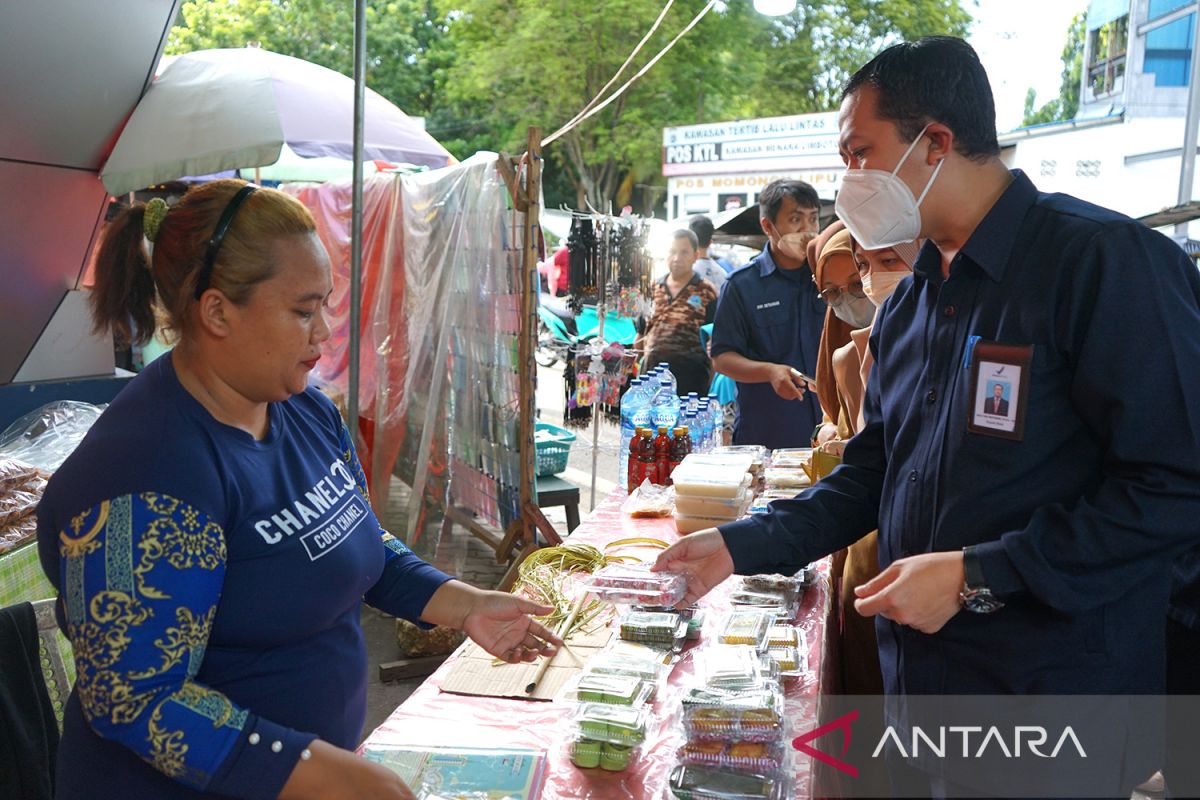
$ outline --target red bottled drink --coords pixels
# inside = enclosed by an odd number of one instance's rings
[[[634,436],[631,440],[627,460],[627,484],[629,493],[632,494],[645,478],[640,456],[641,440],[645,428],[637,427]]]
[[[691,451],[691,442],[689,434],[689,430],[687,426],[678,426],[673,429],[673,436],[670,443],[669,454],[669,469],[672,474],[674,470]]]
[[[670,485],[670,458],[671,440],[668,434],[668,426],[657,426],[657,435],[654,439],[654,454],[657,476],[656,483],[663,485]]]
[[[639,442],[639,453],[640,471],[639,483],[644,480],[648,480],[653,484],[659,484],[659,480],[652,429],[644,427]]]

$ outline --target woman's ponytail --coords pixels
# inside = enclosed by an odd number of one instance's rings
[[[144,344],[154,333],[156,320],[154,311],[156,292],[148,254],[144,243],[146,204],[137,203],[124,211],[107,225],[96,256],[94,280],[90,301],[94,333],[101,334],[111,331],[117,345]]]

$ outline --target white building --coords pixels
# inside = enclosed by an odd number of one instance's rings
[[[1002,157],[1009,166],[1024,170],[1042,191],[1065,192],[1137,218],[1177,204],[1197,6],[1196,0],[1094,0],[1089,4],[1079,111],[1074,120],[1024,128],[1001,135]],[[1192,238],[1200,238],[1200,226],[1192,232]]]

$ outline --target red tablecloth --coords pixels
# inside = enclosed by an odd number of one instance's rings
[[[569,726],[565,716],[569,707],[557,703],[465,696],[440,692],[440,687],[458,654],[453,655],[370,735],[362,746],[391,745],[435,745],[469,747],[525,747],[548,750],[549,772],[542,795],[546,800],[597,798],[608,800],[670,797],[666,787],[682,737],[678,723],[679,695],[693,672],[693,655],[696,649],[715,642],[721,623],[729,611],[728,597],[736,577],[718,587],[700,602],[707,613],[700,643],[685,650],[654,706],[655,719],[639,756],[626,772],[612,773],[597,769],[583,770],[573,766],[568,752]],[[786,711],[794,736],[816,726],[820,693],[827,682],[833,659],[827,657],[830,640],[827,626],[832,610],[828,558],[819,563],[817,584],[805,593],[797,624],[806,637],[808,670],[804,676],[785,683]],[[603,549],[606,544],[627,537],[652,537],[670,542],[679,538],[671,519],[631,519],[619,511],[625,494],[618,491],[608,497],[570,536],[571,542],[584,542]],[[813,796],[812,762],[807,756],[791,751],[791,762],[796,782],[790,797]]]

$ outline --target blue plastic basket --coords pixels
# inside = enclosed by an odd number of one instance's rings
[[[576,439],[576,435],[561,427],[546,422],[535,422],[535,438],[538,432],[547,431],[554,435],[552,439],[535,440],[536,470],[536,476],[546,476],[556,474],[565,470],[567,466],[571,443]]]

